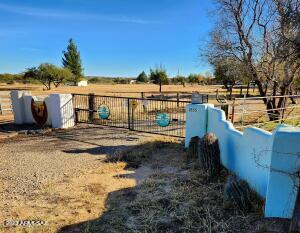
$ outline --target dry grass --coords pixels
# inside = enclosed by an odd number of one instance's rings
[[[140,167],[143,163],[151,163],[151,159],[154,154],[159,153],[160,153],[160,150],[165,149],[169,149],[170,146],[174,146],[172,140],[164,138],[164,141],[157,140],[152,142],[147,142],[135,147],[135,148],[128,150],[123,151],[121,150],[117,151],[112,155],[107,156],[106,162],[116,163],[117,162],[126,162],[126,167],[129,168],[136,168]]]
[[[62,86],[55,88],[51,88],[53,90],[43,91],[43,85],[25,84],[27,85],[21,84],[6,85],[0,84],[0,91],[20,90],[24,90],[31,91],[35,95],[48,95],[52,93],[83,93],[87,94],[90,93],[94,93],[100,95],[111,95],[122,96],[137,97],[141,97],[141,92],[159,92],[159,86],[152,84],[105,84],[101,85],[95,84],[90,84],[86,87]],[[162,92],[190,92],[197,91],[207,93],[215,93],[217,89],[222,87],[218,85],[207,86],[195,85],[187,85],[184,87],[181,85],[166,85],[162,87]]]
[[[139,146],[129,151],[124,151],[109,159],[114,163],[117,161],[127,161],[129,166],[150,166],[153,170],[152,174],[139,185],[134,187],[121,190],[110,194],[106,202],[106,212],[93,220],[63,228],[61,232],[138,232],[151,233],[155,232],[159,233],[172,232],[250,232],[273,232],[274,228],[278,232],[286,232],[287,223],[283,221],[264,220],[261,215],[261,211],[245,214],[237,210],[224,208],[223,199],[223,193],[224,183],[228,174],[224,169],[221,175],[218,179],[210,180],[199,168],[196,161],[187,163],[185,159],[185,152],[182,145],[177,142],[163,141],[156,141],[143,145]]]

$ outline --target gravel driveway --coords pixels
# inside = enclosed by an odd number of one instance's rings
[[[48,212],[55,217],[61,214],[65,205],[65,211],[69,217],[72,210],[72,206],[77,205],[81,199],[91,203],[87,206],[96,207],[105,202],[106,194],[111,190],[134,185],[133,181],[124,181],[113,178],[119,172],[123,172],[122,168],[106,168],[104,161],[106,155],[114,153],[117,150],[121,150],[138,144],[152,137],[151,135],[133,133],[127,130],[97,126],[87,125],[81,125],[69,130],[57,130],[41,135],[21,135],[13,138],[9,138],[0,142],[0,222],[9,219],[23,219],[27,216],[44,216],[40,213]],[[45,189],[51,192],[52,186],[46,186],[50,184],[59,191],[46,194]],[[88,185],[84,188],[84,177],[91,179],[85,183]],[[65,217],[61,215],[59,222],[63,222]],[[96,171],[94,177],[88,174]],[[56,200],[58,196],[62,199],[59,202]],[[99,196],[99,191],[99,189],[104,194]],[[62,182],[64,186],[57,189]],[[71,196],[75,203],[69,201]],[[83,219],[88,218],[84,212]],[[88,215],[92,214],[88,208]],[[31,209],[31,215],[27,214]],[[94,190],[89,197],[91,190]],[[88,186],[93,187],[88,190]],[[86,195],[83,199],[81,195]],[[8,232],[6,228],[3,232]]]
[[[105,155],[128,146],[134,145],[143,140],[148,136],[140,134],[138,135],[125,130],[93,126],[84,125],[71,130],[64,130],[53,132],[47,135],[37,136],[26,136],[21,138],[0,143],[0,180],[2,185],[1,194],[5,196],[5,199],[17,199],[25,195],[30,195],[30,193],[38,188],[40,184],[49,181],[58,180],[70,175],[75,176],[80,174],[82,170],[89,169],[96,167],[100,164]]]

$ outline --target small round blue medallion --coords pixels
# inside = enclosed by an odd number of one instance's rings
[[[170,123],[170,118],[168,114],[166,113],[158,113],[156,116],[156,122],[159,126],[164,127],[168,126]]]
[[[106,105],[100,105],[98,108],[97,114],[98,113],[100,119],[108,119],[110,115],[110,111],[108,106]]]

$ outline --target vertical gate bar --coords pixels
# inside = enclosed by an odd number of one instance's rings
[[[130,100],[131,99],[127,98],[127,107],[128,121],[128,129],[131,130],[131,119],[130,114],[131,116],[130,111]]]
[[[93,122],[94,109],[95,103],[95,94],[93,93],[89,93],[88,98],[89,111],[88,122],[91,123]]]
[[[134,130],[134,109],[131,105],[131,130]]]
[[[75,113],[75,124],[79,123],[78,122],[78,109],[76,107],[74,111]]]
[[[145,96],[144,92],[141,92],[142,106],[143,104],[143,111],[146,112],[146,106],[144,104]]]

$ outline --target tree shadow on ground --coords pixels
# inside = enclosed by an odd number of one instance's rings
[[[128,149],[129,148],[134,146],[125,145],[109,146],[107,146],[99,145],[99,146],[91,148],[81,149],[75,149],[63,150],[63,152],[73,154],[80,154],[87,153],[93,155],[102,155],[104,154],[109,155],[113,155],[116,151]]]
[[[95,126],[84,128],[75,128],[70,131],[66,130],[59,130],[55,132],[52,136],[53,138],[58,139],[62,142],[74,143],[75,148],[68,149],[62,150],[66,153],[74,154],[78,154],[87,153],[92,155],[111,154],[118,150],[122,150],[128,148],[133,142],[135,145],[138,140],[152,137],[143,135],[135,133],[134,134],[125,129],[113,129],[108,127],[102,126],[101,127]],[[95,146],[91,148],[82,148],[82,146],[77,147],[77,143],[80,143],[82,145]],[[104,144],[110,144],[112,143],[116,145],[111,146],[107,146]]]
[[[89,143],[90,141],[101,140],[116,140],[135,141],[139,140],[141,137],[146,138],[150,138],[153,136],[149,135],[145,135],[134,133],[131,132],[126,129],[117,128],[113,128],[106,126],[89,125],[85,124],[81,124],[80,126],[76,126],[76,128],[72,128],[71,130],[56,130],[54,136],[62,140],[71,140],[85,142]],[[101,146],[99,145],[101,144],[94,143],[92,144],[97,145]]]
[[[25,130],[34,130],[41,129],[41,127],[35,124],[28,124],[16,125],[16,124],[12,122],[10,122],[6,123],[0,124],[0,132],[19,132]]]

